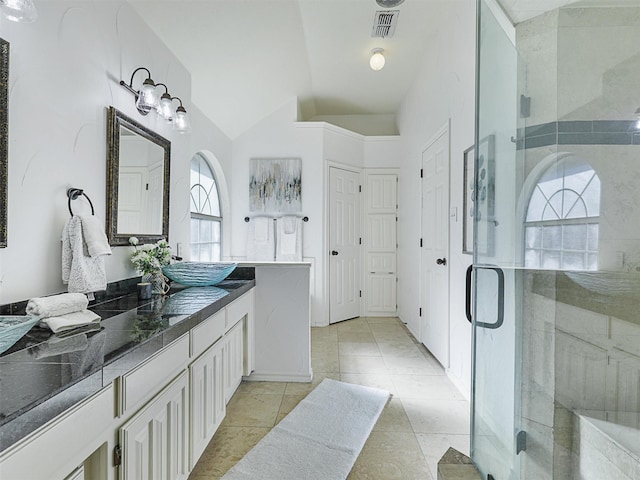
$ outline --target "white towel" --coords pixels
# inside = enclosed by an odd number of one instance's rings
[[[278,220],[277,225],[276,261],[280,261],[297,262],[302,261],[302,219],[294,216],[285,216]]]
[[[247,260],[252,260],[273,261],[275,253],[274,222],[272,217],[254,217],[249,223],[247,243]]]
[[[94,312],[87,310],[83,310],[81,311],[75,312],[53,317],[43,318],[40,323],[41,326],[46,326],[51,329],[52,332],[56,333],[87,325],[94,323],[98,323],[102,318]]]
[[[88,303],[88,299],[84,294],[78,293],[63,293],[65,294],[54,295],[46,297],[37,297],[29,300],[26,307],[26,314],[41,317],[51,317],[63,315],[87,309]]]
[[[98,219],[95,215],[89,215],[85,216],[80,216],[82,227],[82,232],[84,240],[87,246],[88,252],[90,257],[96,257],[102,255],[110,255],[112,254],[105,231],[105,227]]]
[[[68,291],[73,292],[88,293],[102,290],[106,290],[106,274],[104,260],[104,256],[93,257],[89,256],[87,246],[83,238],[81,220],[78,216],[73,216],[67,222],[64,227],[62,235],[62,279],[64,283],[68,283]]]

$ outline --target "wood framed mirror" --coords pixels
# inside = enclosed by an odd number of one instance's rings
[[[133,236],[138,238],[140,243],[153,243],[163,238],[168,240],[169,226],[170,170],[171,142],[137,122],[111,106],[108,110],[107,134],[107,237],[111,246],[129,245],[129,238]]]
[[[7,231],[8,217],[7,213],[8,203],[8,109],[9,61],[9,42],[0,38],[0,248],[7,248]]]

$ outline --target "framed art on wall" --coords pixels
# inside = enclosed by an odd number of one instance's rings
[[[495,217],[495,135],[488,135],[481,140],[477,147],[475,166],[476,172],[476,182],[474,195],[475,203],[474,213],[475,243],[476,255],[483,257],[493,257],[495,253],[495,227],[497,223]]]
[[[494,256],[494,230],[496,225],[495,216],[495,139],[494,135],[489,135],[480,141],[476,155],[476,145],[472,146],[465,150],[463,156],[463,178],[464,184],[463,213],[463,254],[473,254],[474,248],[474,229],[478,230],[476,237],[476,246],[477,254],[484,256]]]
[[[292,213],[301,211],[301,158],[253,158],[250,163],[250,181],[249,185],[250,205],[250,212],[285,212]]]
[[[474,186],[475,181],[474,168],[474,147],[473,145],[464,151],[463,158],[463,178],[464,186],[463,209],[463,237],[462,250],[464,254],[473,254],[473,230],[474,226],[473,221],[475,213],[475,190]]]

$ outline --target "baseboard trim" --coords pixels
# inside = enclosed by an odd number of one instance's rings
[[[250,375],[242,377],[244,381],[257,381],[280,382],[311,383],[313,377],[313,373],[311,372],[308,374],[298,374],[294,375],[286,373],[263,373],[255,372]]]

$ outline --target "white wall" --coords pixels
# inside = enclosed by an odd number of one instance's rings
[[[66,291],[61,279],[61,231],[68,217],[66,190],[70,187],[83,188],[94,204],[98,216],[104,221],[106,205],[106,108],[111,105],[172,141],[170,242],[173,247],[178,242],[189,245],[188,199],[189,181],[189,161],[193,152],[205,148],[214,152],[228,165],[230,158],[230,140],[220,134],[211,122],[190,108],[190,74],[140,19],[130,6],[120,1],[105,2],[51,1],[38,3],[39,19],[34,24],[19,24],[0,18],[0,36],[10,42],[9,123],[9,172],[8,247],[0,251],[0,304]],[[155,80],[168,84],[171,94],[180,96],[186,108],[194,117],[193,135],[178,135],[152,115],[143,118],[134,108],[133,96],[117,84],[122,78],[128,83],[133,69],[142,65],[149,67]],[[129,262],[130,247],[117,247],[106,262],[108,282],[135,276]],[[73,203],[74,214],[88,212],[88,204],[76,199]],[[141,82],[144,76],[138,73],[134,82]]]
[[[402,139],[391,137],[364,138],[324,124],[298,124],[298,105],[294,98],[232,142],[190,102],[190,75],[125,2],[39,2],[39,19],[35,24],[16,24],[0,18],[0,36],[11,43],[9,126],[9,199],[8,248],[0,250],[0,304],[65,291],[60,278],[60,233],[68,216],[66,191],[70,186],[83,188],[92,199],[98,215],[104,220],[106,200],[106,109],[110,104],[172,141],[170,244],[182,243],[188,259],[189,228],[188,201],[190,157],[199,150],[212,151],[224,167],[231,197],[231,258],[244,258],[248,207],[248,159],[255,157],[300,157],[303,161],[303,213],[309,216],[304,243],[305,256],[314,262],[312,317],[318,325],[327,320],[324,290],[324,207],[327,160],[363,167],[401,167],[399,241],[399,302],[402,318],[416,331],[419,302],[417,262],[418,255],[420,183],[418,177],[420,154],[425,142],[451,117],[451,203],[460,213],[462,201],[462,151],[473,144],[474,0],[434,4],[434,14],[425,20],[425,27],[435,32],[426,49],[422,67],[397,116]],[[147,65],[156,80],[166,82],[174,95],[179,95],[192,117],[193,134],[178,136],[151,116],[142,118],[134,108],[133,97],[118,84],[120,79],[128,81],[134,67]],[[472,258],[461,254],[462,225],[454,222],[451,228],[451,376],[468,390],[470,362],[470,329],[464,317],[464,271]],[[107,262],[108,282],[136,275],[129,265],[130,247],[117,247]],[[81,214],[82,204],[77,199],[73,209]]]
[[[232,232],[230,257],[240,261],[246,258],[247,225],[243,219],[249,215],[249,164],[251,158],[288,157],[298,157],[302,159],[302,213],[310,218],[308,223],[304,224],[303,251],[304,260],[312,262],[311,281],[312,290],[311,315],[313,325],[328,325],[328,281],[327,242],[328,220],[326,216],[327,165],[331,163],[358,168],[371,167],[397,167],[400,158],[398,137],[367,137],[324,122],[298,122],[298,102],[293,98],[279,109],[233,141],[233,161],[231,194]]]
[[[450,205],[457,210],[457,219],[452,219],[450,226],[449,262],[450,268],[450,365],[448,374],[468,398],[470,391],[471,357],[471,329],[464,313],[465,287],[465,270],[472,261],[471,255],[462,255],[462,221],[463,176],[462,163],[464,150],[474,143],[475,25],[475,2],[470,0],[451,2],[439,2],[433,6],[433,15],[426,19],[424,27],[434,33],[426,49],[421,68],[400,109],[397,118],[402,144],[401,172],[399,182],[399,279],[398,302],[401,318],[417,337],[419,330],[419,262],[415,261],[420,257],[419,241],[420,235],[420,201],[421,195],[419,174],[422,150],[431,137],[450,119],[451,156]]]

